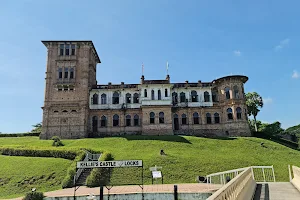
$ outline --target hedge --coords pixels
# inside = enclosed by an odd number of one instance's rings
[[[34,136],[38,136],[41,134],[39,133],[32,132],[34,133],[30,132],[27,132],[29,133],[17,133],[3,134],[5,133],[0,134],[0,137],[19,137]]]
[[[279,143],[286,146],[297,149],[299,148],[299,144],[295,142],[288,140],[285,139],[278,136],[271,135],[263,132],[254,132],[253,134],[254,136],[259,138],[268,139]]]

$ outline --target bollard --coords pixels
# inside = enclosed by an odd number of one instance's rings
[[[103,186],[100,186],[100,200],[104,200],[103,193]]]
[[[178,190],[177,185],[174,185],[174,200],[178,200]]]

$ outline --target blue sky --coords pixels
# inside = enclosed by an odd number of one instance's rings
[[[216,78],[232,74],[248,75],[249,79],[245,86],[245,92],[255,91],[262,95],[265,101],[265,106],[258,115],[258,119],[267,122],[280,121],[284,128],[300,123],[299,117],[300,107],[298,102],[300,98],[300,58],[299,54],[300,50],[299,1],[215,1],[135,0],[103,1],[55,0],[49,1],[27,0],[2,0],[0,4],[0,111],[0,132],[23,132],[31,130],[31,125],[42,121],[42,110],[44,95],[44,83],[46,63],[46,49],[40,41],[45,40],[92,40],[103,63],[97,66],[97,79],[99,84],[116,83],[138,83],[141,75],[141,62],[145,63],[145,79],[164,79],[166,74],[166,62],[169,61],[169,71],[172,82],[183,81],[211,81]]]

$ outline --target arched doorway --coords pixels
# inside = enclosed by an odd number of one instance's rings
[[[175,113],[173,118],[174,124],[174,128],[175,132],[177,130],[179,130],[179,121],[177,113],[176,115]]]

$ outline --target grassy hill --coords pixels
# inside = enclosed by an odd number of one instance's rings
[[[118,137],[91,139],[67,140],[63,140],[65,147],[57,147],[61,149],[87,148],[95,150],[106,151],[111,152],[116,160],[131,159],[142,159],[144,163],[144,184],[151,184],[151,177],[149,168],[155,165],[162,166],[162,171],[164,175],[164,183],[181,183],[194,182],[197,175],[205,175],[216,172],[254,165],[274,165],[276,178],[277,181],[288,181],[288,174],[287,165],[291,164],[300,166],[300,151],[294,150],[271,141],[257,138],[242,138],[212,139],[186,136],[130,136],[126,137]],[[6,170],[11,169],[14,175],[19,169],[27,169],[19,172],[21,175],[40,177],[48,173],[55,172],[56,176],[56,183],[60,182],[65,175],[60,176],[67,168],[70,161],[62,159],[46,158],[33,158],[0,156],[0,177],[10,177]],[[52,148],[51,141],[40,140],[36,137],[20,137],[16,138],[0,138],[0,147],[8,147]],[[137,169],[113,169],[111,180],[111,184],[115,185],[122,184],[139,183],[141,171]],[[11,191],[18,191],[17,180],[13,178],[9,181],[8,186],[1,186],[0,180],[0,198],[7,197],[7,193],[1,193],[1,187],[12,187]],[[36,162],[33,166],[32,161],[28,162],[22,162],[22,167],[14,164],[20,159],[32,159]],[[47,183],[44,184],[49,184],[48,190],[57,189],[57,186],[50,187],[51,182]],[[160,151],[162,148],[167,155],[161,156]],[[8,163],[9,167],[2,167],[3,163]],[[37,186],[37,188],[45,188],[47,185]],[[265,147],[260,146],[261,142],[265,142]],[[12,160],[11,165],[6,161],[7,159]],[[48,168],[49,170],[43,171],[44,168]]]

